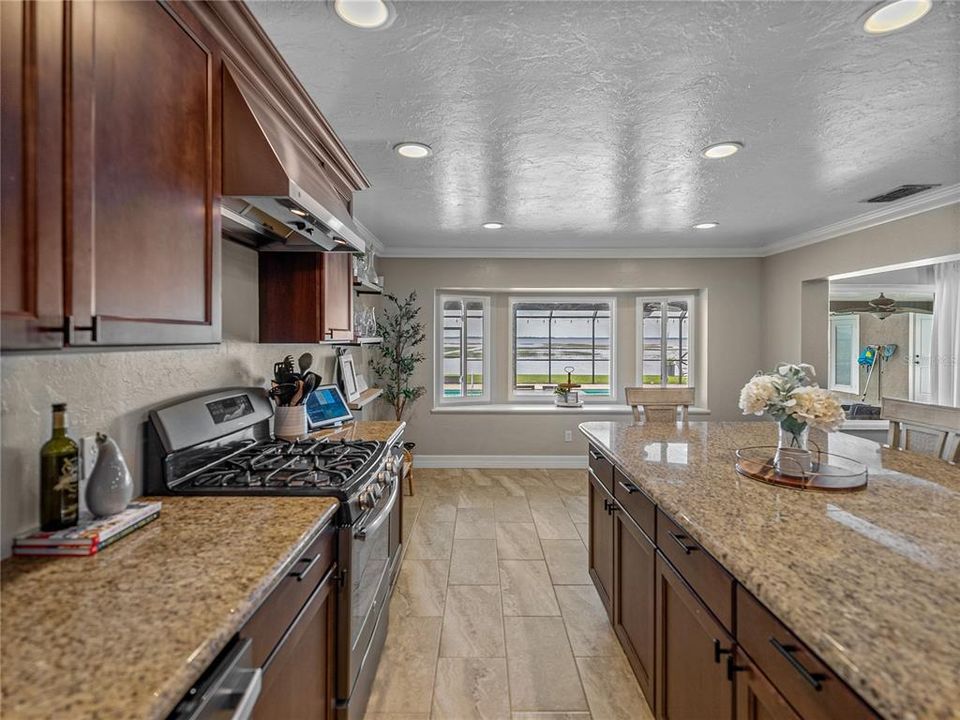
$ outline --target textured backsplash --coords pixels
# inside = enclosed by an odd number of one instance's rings
[[[7,355],[0,358],[2,459],[0,482],[0,530],[3,556],[9,556],[12,536],[37,525],[39,512],[39,446],[50,436],[50,405],[54,402],[67,402],[70,419],[70,435],[76,440],[102,430],[116,439],[136,480],[135,496],[142,492],[142,427],[149,409],[163,402],[200,391],[231,386],[267,386],[273,363],[287,353],[296,355],[308,350],[315,356],[315,369],[328,383],[334,379],[335,354],[329,346],[257,345],[257,254],[231,243],[223,244],[223,287],[224,341],[221,345],[91,352],[70,351]],[[358,364],[367,359],[355,352]]]

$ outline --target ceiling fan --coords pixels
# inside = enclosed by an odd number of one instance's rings
[[[894,299],[888,298],[881,292],[879,296],[868,301],[866,306],[862,307],[845,308],[842,310],[831,312],[832,315],[841,315],[865,313],[869,313],[879,320],[883,320],[895,314],[906,313],[911,313],[932,314],[929,309],[898,304]]]

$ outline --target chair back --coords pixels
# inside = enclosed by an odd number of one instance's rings
[[[901,399],[884,397],[881,401],[881,417],[890,422],[887,446],[896,449],[927,453],[955,464],[960,462],[960,408],[920,403]]]
[[[651,421],[662,422],[677,422],[678,409],[682,422],[687,420],[689,406],[694,403],[695,393],[695,387],[629,387],[625,388],[626,403],[631,406],[635,422]]]

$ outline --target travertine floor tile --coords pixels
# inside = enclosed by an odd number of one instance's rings
[[[622,652],[617,639],[609,623],[603,604],[595,589],[592,585],[578,585],[556,586],[555,590],[570,642],[575,656],[620,656]]]
[[[493,508],[496,497],[506,497],[506,493],[499,488],[489,487],[468,486],[462,489],[458,497],[458,507],[463,508],[473,508],[480,507]]]
[[[425,500],[420,509],[419,520],[426,523],[449,522],[455,522],[457,514],[457,500],[459,496],[459,490],[449,498],[435,497],[431,497]]]
[[[510,708],[506,660],[502,658],[441,658],[438,663],[433,703],[432,720],[510,720]]]
[[[494,502],[494,514],[496,522],[523,522],[532,523],[533,519],[528,502],[525,496],[521,497],[509,496],[511,497],[496,498]]]
[[[436,523],[416,523],[410,537],[410,545],[406,554],[407,559],[445,560],[450,558],[453,543],[454,527],[454,522],[438,522]]]
[[[372,712],[368,711],[364,716],[364,720],[430,720],[430,713],[390,713]]]
[[[386,644],[371,695],[368,712],[428,713],[430,709],[441,625],[441,618],[426,618],[406,617],[399,621],[393,616]]]
[[[427,560],[405,559],[399,574],[390,607],[400,615],[418,617],[439,617],[443,615],[448,576],[449,560]]]
[[[504,619],[507,646],[508,671],[512,709],[520,711],[570,711],[587,710],[587,705],[561,618],[537,617],[508,617]]]
[[[588,561],[587,550],[578,536],[577,539],[563,540],[556,540],[542,539],[541,543],[548,568],[553,584],[558,585],[583,585],[590,584],[591,580],[588,573]]]
[[[459,508],[457,512],[455,535],[455,539],[496,539],[496,534],[494,524],[494,507],[470,507],[468,508]]]
[[[545,562],[538,560],[502,560],[500,564],[500,581],[502,594],[504,616],[558,616],[560,612]]]
[[[562,498],[564,504],[574,523],[587,523],[589,520],[588,511],[588,500],[586,496],[568,495],[564,495]]]
[[[588,492],[588,477],[586,469],[551,469],[548,472],[553,483],[561,493],[565,494],[586,496]]]
[[[469,584],[476,585],[496,585],[500,583],[497,562],[496,539],[456,539],[453,543],[453,549],[449,579],[449,585]]]
[[[440,651],[440,657],[502,657],[505,652],[500,591],[499,586],[455,585],[448,589],[442,629]]]
[[[536,506],[531,500],[531,509],[540,539],[579,539],[579,535],[565,507],[558,497],[558,505]]]
[[[512,720],[591,720],[589,712],[571,712],[567,713],[563,712],[512,712]]]
[[[625,657],[583,657],[576,660],[587,696],[592,717],[596,720],[653,720],[653,716],[641,693]]]
[[[535,525],[531,522],[527,523],[503,523],[497,522],[496,528],[498,555],[501,560],[535,560],[544,559],[539,538],[537,534]]]
[[[589,548],[589,523],[587,522],[585,523],[575,523],[575,526],[582,541],[585,547]]]

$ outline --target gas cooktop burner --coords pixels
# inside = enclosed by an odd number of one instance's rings
[[[370,441],[339,441],[309,440],[292,442],[278,439],[253,443],[183,479],[180,488],[202,488],[208,490],[254,488],[341,488],[355,480],[364,468],[382,449],[382,443]]]

